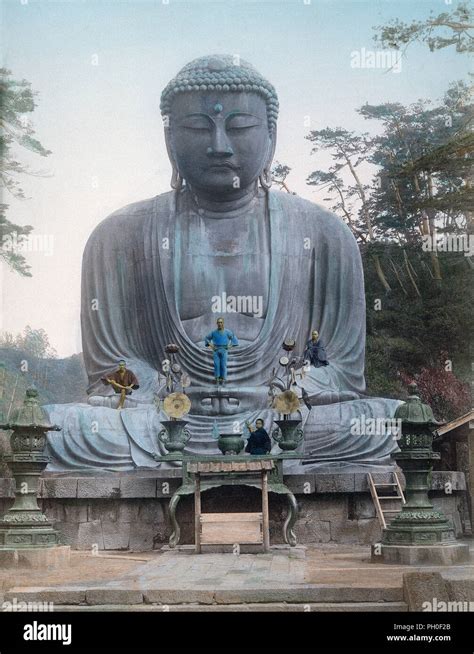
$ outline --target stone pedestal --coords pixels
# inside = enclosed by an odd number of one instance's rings
[[[403,505],[401,511],[383,531],[382,543],[372,546],[371,561],[402,564],[432,564],[447,565],[469,561],[469,546],[455,542],[454,528],[448,521],[442,511],[435,510],[428,496],[429,482],[434,462],[440,458],[439,454],[433,451],[432,446],[433,435],[432,430],[437,423],[429,406],[420,401],[415,384],[411,384],[408,401],[396,409],[395,418],[401,420],[402,431],[399,443],[401,451],[393,456],[402,469],[406,479],[406,501]]]
[[[3,458],[10,465],[15,481],[15,503],[0,519],[0,549],[9,548],[40,548],[56,546],[59,542],[59,533],[53,528],[53,523],[41,510],[37,502],[39,479],[49,460],[43,453],[45,442],[45,434],[20,432],[14,432],[11,437],[12,453]]]
[[[53,527],[53,521],[43,513],[38,504],[38,490],[40,476],[50,460],[44,453],[47,431],[60,429],[50,424],[45,413],[39,405],[37,390],[33,388],[26,391],[26,397],[22,407],[16,412],[11,422],[0,425],[0,429],[11,430],[11,445],[12,453],[5,456],[4,460],[10,465],[15,481],[15,500],[13,505],[0,519],[0,567],[25,567],[29,568],[42,567],[48,568],[61,566],[69,564],[70,546],[60,546],[59,532]]]
[[[452,543],[441,545],[418,545],[406,546],[390,545],[372,546],[371,557],[372,562],[380,562],[392,564],[407,565],[440,565],[445,566],[469,562],[470,554],[468,545],[460,543]]]

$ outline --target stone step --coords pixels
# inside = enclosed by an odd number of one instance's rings
[[[4,601],[27,602],[50,602],[55,606],[71,605],[76,606],[84,605],[89,606],[126,605],[130,606],[143,605],[178,605],[185,604],[218,605],[279,603],[320,605],[327,604],[348,604],[353,605],[398,603],[403,601],[403,590],[401,586],[388,588],[315,584],[304,584],[298,587],[272,586],[253,588],[244,587],[222,588],[206,588],[193,586],[177,588],[153,587],[142,589],[113,586],[93,587],[64,586],[60,587],[20,587],[10,589],[4,596]]]
[[[269,603],[231,604],[224,605],[220,604],[186,604],[164,605],[155,604],[127,605],[121,604],[99,605],[55,605],[54,610],[64,612],[198,612],[293,612],[297,613],[308,612],[408,612],[408,605],[403,602],[367,602],[345,603],[326,603],[309,604],[276,602]]]

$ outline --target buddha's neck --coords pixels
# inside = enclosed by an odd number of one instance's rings
[[[227,194],[222,196],[211,195],[196,189],[187,184],[187,188],[198,210],[205,212],[206,215],[213,216],[212,215],[224,217],[229,216],[236,212],[240,211],[252,203],[257,196],[258,192],[258,187],[256,183],[250,187],[241,190],[231,197]]]

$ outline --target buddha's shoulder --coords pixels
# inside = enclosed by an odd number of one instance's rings
[[[115,236],[116,240],[125,240],[140,232],[139,228],[147,219],[165,209],[170,203],[174,192],[168,192],[157,196],[128,204],[113,212],[100,222],[93,231],[89,239],[91,242],[104,239],[108,241]]]
[[[342,219],[319,205],[294,194],[280,191],[272,190],[270,193],[274,201],[280,205],[284,213],[289,216],[292,222],[303,228],[314,230],[324,233],[333,235],[338,234],[342,236],[347,236],[352,237],[352,232]]]

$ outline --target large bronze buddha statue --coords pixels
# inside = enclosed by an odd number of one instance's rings
[[[278,102],[275,90],[250,64],[222,55],[199,58],[186,65],[163,91],[161,104],[168,152],[172,167],[171,191],[120,209],[99,224],[90,237],[84,252],[82,278],[82,328],[84,359],[90,383],[88,405],[56,405],[47,407],[51,418],[64,429],[50,438],[51,470],[94,467],[116,470],[159,465],[153,460],[161,417],[153,403],[166,344],[175,342],[180,348],[180,363],[192,382],[188,390],[192,405],[189,418],[192,437],[187,451],[204,453],[216,450],[211,434],[216,419],[221,430],[263,416],[269,429],[273,416],[268,407],[267,382],[277,361],[279,346],[286,337],[295,338],[301,353],[316,326],[326,347],[329,365],[312,369],[303,383],[314,410],[301,410],[305,425],[305,449],[316,466],[385,465],[396,445],[392,435],[358,436],[351,433],[351,420],[356,417],[392,417],[398,401],[364,397],[365,303],[362,265],[358,247],[348,227],[338,217],[297,196],[271,190],[270,169],[276,142]],[[225,313],[225,325],[240,339],[229,360],[227,386],[214,388],[212,358],[204,346],[204,337],[216,323],[215,298],[257,298],[258,311],[250,311],[251,301],[244,310]],[[100,381],[121,357],[138,378],[140,386],[120,412],[114,409],[118,396]]]

